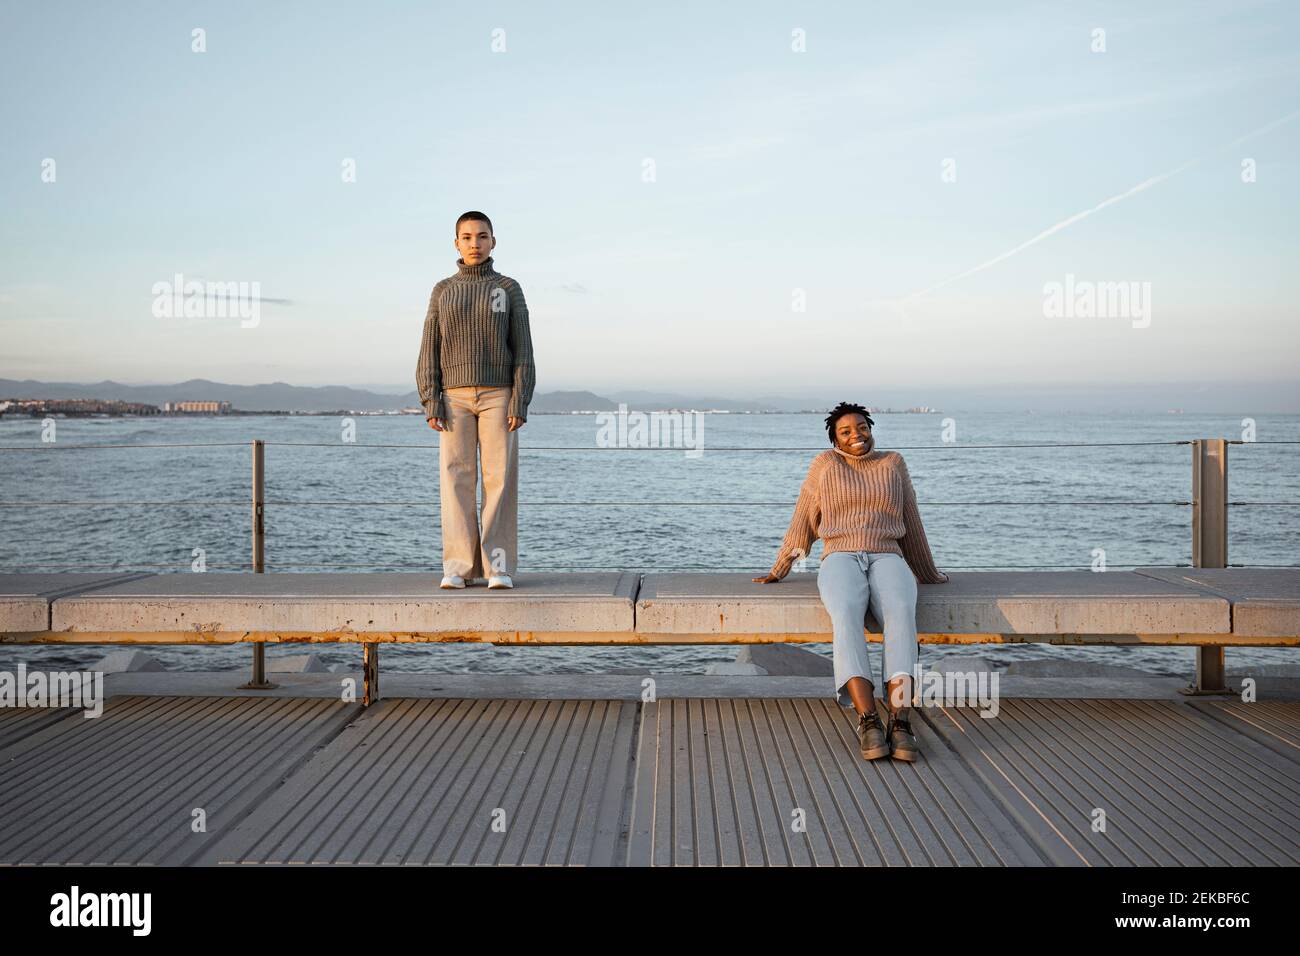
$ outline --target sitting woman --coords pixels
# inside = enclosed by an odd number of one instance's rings
[[[857,732],[863,758],[874,759],[892,754],[895,759],[914,761],[918,752],[906,705],[911,699],[911,679],[918,655],[916,623],[917,582],[944,583],[949,577],[934,566],[906,464],[900,453],[875,451],[869,412],[860,405],[841,403],[826,417],[826,427],[832,448],[815,456],[803,483],[789,528],[770,573],[753,581],[775,584],[785,577],[795,560],[807,557],[816,538],[823,540],[823,553],[817,581],[821,599],[832,621],[835,686],[840,705],[854,707],[859,716]],[[864,630],[867,606],[883,628],[882,675],[891,716],[888,729],[884,728],[876,711]]]

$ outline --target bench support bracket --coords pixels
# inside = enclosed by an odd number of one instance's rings
[[[378,667],[379,643],[375,642],[363,643],[363,706],[369,706],[379,698],[379,672]]]
[[[1196,672],[1194,682],[1180,692],[1190,696],[1215,695],[1233,695],[1234,691],[1226,686],[1225,655],[1223,645],[1217,646],[1201,646],[1196,648]]]
[[[239,689],[253,689],[266,690],[275,688],[279,685],[267,680],[265,676],[265,662],[264,655],[265,645],[257,642],[254,646],[252,676],[249,682],[239,685]]]

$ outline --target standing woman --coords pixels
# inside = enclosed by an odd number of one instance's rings
[[[772,584],[785,578],[795,560],[808,556],[814,540],[823,540],[823,554],[818,576],[819,593],[833,624],[833,653],[836,695],[841,706],[853,705],[859,717],[857,730],[862,757],[872,759],[887,756],[914,762],[919,751],[907,717],[911,678],[917,659],[916,603],[918,582],[943,583],[950,579],[935,566],[926,538],[906,464],[900,453],[874,451],[873,422],[864,406],[840,402],[824,420],[832,448],[815,456],[800,491],[793,517],[771,572],[753,581]],[[886,686],[891,719],[887,729],[882,726],[875,707],[864,629],[868,606],[883,629],[882,679]]]
[[[430,427],[439,432],[439,481],[443,569],[442,588],[463,588],[487,575],[490,589],[512,588],[517,559],[518,489],[518,431],[524,424],[536,381],[528,309],[519,282],[496,271],[491,253],[496,244],[492,223],[484,213],[476,210],[461,214],[454,228],[454,245],[460,253],[456,274],[436,282],[430,297],[416,369],[418,393]],[[480,469],[482,493],[481,520],[477,500]]]

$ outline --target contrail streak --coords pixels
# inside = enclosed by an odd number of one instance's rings
[[[1049,236],[1098,211],[1155,185],[1178,174],[1201,160],[1201,156],[1185,162],[1173,169],[1150,178],[1121,193],[1106,199],[1091,208],[1075,214],[1048,228],[1008,251],[960,273],[904,298],[902,302],[908,302],[994,265],[1041,241]],[[1300,116],[1300,109],[1243,135],[1214,151],[1211,155],[1223,152],[1246,140],[1269,131]]]

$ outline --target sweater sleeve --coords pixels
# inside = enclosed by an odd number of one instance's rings
[[[821,512],[818,488],[820,472],[818,462],[814,460],[801,487],[791,522],[785,535],[770,573],[775,574],[777,567],[787,560],[797,560],[801,557],[808,557],[812,546],[818,538]]]
[[[428,305],[416,371],[416,381],[420,401],[428,418],[447,419],[443,402],[440,351],[440,336],[438,306],[439,284],[435,284]]]
[[[903,499],[902,505],[905,533],[899,540],[900,547],[908,564],[917,578],[924,583],[943,583],[943,578],[933,559],[921,519],[912,482],[904,459],[898,455],[898,472],[901,479]]]
[[[509,346],[513,357],[514,371],[511,396],[507,414],[525,420],[528,406],[532,399],[535,383],[535,370],[527,305],[521,288],[518,283],[513,281],[508,285],[510,314],[509,329]]]

